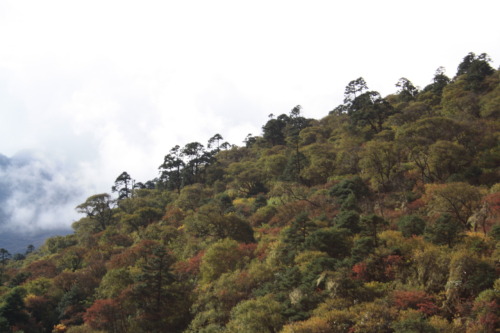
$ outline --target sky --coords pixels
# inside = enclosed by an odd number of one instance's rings
[[[348,82],[362,76],[370,88],[384,95],[396,92],[395,83],[403,76],[422,88],[430,83],[437,68],[444,65],[448,76],[453,77],[460,62],[468,52],[489,53],[494,68],[498,68],[500,61],[500,4],[497,0],[455,1],[382,1],[369,0],[347,1],[234,1],[205,0],[179,1],[135,1],[1,0],[0,8],[0,153],[11,162],[1,173],[10,190],[4,191],[9,213],[3,222],[11,226],[46,228],[69,224],[77,218],[74,207],[94,193],[109,192],[117,176],[124,171],[142,182],[155,178],[163,158],[173,146],[198,141],[204,144],[217,132],[232,144],[242,145],[247,134],[260,135],[269,114],[289,113],[294,106],[301,104],[303,116],[320,119],[342,102],[344,89]],[[41,171],[51,176],[37,183],[50,203],[33,197],[23,184],[35,183]],[[26,213],[26,202],[32,202],[33,209]]]

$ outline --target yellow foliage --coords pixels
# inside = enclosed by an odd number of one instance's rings
[[[63,324],[59,324],[55,325],[52,332],[55,333],[63,333],[67,331],[67,327]]]
[[[425,242],[421,236],[414,236],[410,238],[405,238],[401,232],[392,230],[386,230],[378,234],[380,240],[385,244],[387,248],[399,248],[404,255],[408,254],[418,249],[423,250],[428,243]]]
[[[313,317],[305,321],[298,322],[287,325],[283,327],[281,333],[328,333],[332,331],[328,323],[325,319],[317,317]],[[339,330],[334,332],[340,332]]]
[[[490,189],[490,193],[496,193],[500,192],[500,183],[497,183],[493,185],[493,187],[492,185]]]
[[[233,200],[233,205],[236,206],[244,205],[248,205],[250,206],[254,204],[255,198],[237,198]]]
[[[303,251],[296,256],[294,261],[297,265],[300,271],[303,273],[308,269],[308,264],[310,264],[314,260],[318,258],[328,258],[329,256],[325,252],[317,251]]]

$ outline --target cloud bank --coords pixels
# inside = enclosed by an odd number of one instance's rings
[[[28,153],[23,153],[9,158],[0,154],[0,231],[3,232],[35,234],[43,230],[54,230],[69,229],[72,223],[77,217],[74,207],[80,202],[87,188],[83,188],[76,175],[68,174],[68,170],[45,158]]]

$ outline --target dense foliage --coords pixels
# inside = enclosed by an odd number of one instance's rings
[[[247,135],[244,148],[228,144],[219,133],[210,138],[206,147],[198,142],[171,148],[159,168],[159,178],[138,183],[125,171],[117,177],[111,193],[94,194],[76,208],[84,216],[73,225],[74,234],[49,238],[40,249],[29,248],[26,254],[12,255],[0,249],[0,332],[66,332],[70,333],[135,332],[302,332],[496,332],[500,316],[500,282],[498,278],[500,253],[500,71],[492,69],[488,56],[470,53],[463,59],[454,78],[448,78],[440,67],[432,83],[420,90],[404,77],[397,82],[397,93],[384,97],[369,88],[363,77],[352,81],[346,86],[344,102],[319,121],[302,117],[300,106],[267,121],[260,136]]]

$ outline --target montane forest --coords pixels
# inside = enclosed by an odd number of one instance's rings
[[[81,218],[73,224],[73,234],[48,238],[40,248],[28,246],[25,253],[12,253],[0,248],[0,332],[51,333],[139,333],[143,332],[228,333],[375,333],[446,332],[459,333],[498,332],[500,319],[500,70],[493,68],[489,55],[470,53],[464,57],[453,76],[438,67],[430,84],[420,89],[405,77],[395,83],[394,93],[383,97],[361,77],[346,83],[343,102],[319,119],[304,118],[301,106],[291,104],[289,114],[269,115],[258,135],[249,134],[240,146],[226,142],[221,134],[182,146],[166,147],[164,160],[158,161],[158,178],[138,181],[125,171],[110,181],[109,193],[92,194],[76,208]]]

